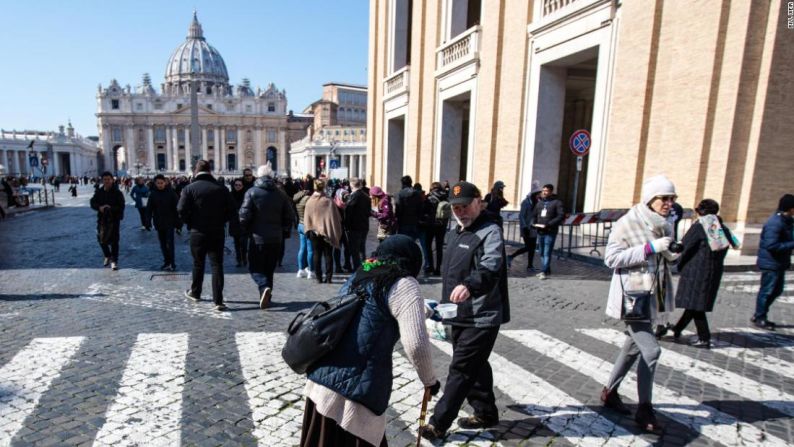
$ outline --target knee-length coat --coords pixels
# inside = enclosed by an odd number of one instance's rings
[[[680,278],[675,296],[675,308],[712,312],[715,303],[724,269],[724,262],[728,249],[714,251],[710,248],[705,231],[700,223],[696,222],[688,230],[682,241],[684,248],[678,263]],[[723,226],[724,231],[729,232],[727,228]]]

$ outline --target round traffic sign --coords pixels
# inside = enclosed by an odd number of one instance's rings
[[[591,138],[588,130],[581,129],[574,132],[571,136],[569,140],[569,147],[573,154],[577,156],[584,156],[588,154],[591,146]]]

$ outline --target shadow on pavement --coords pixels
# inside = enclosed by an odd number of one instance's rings
[[[44,300],[67,299],[74,299],[83,297],[85,295],[75,294],[31,294],[27,295],[19,294],[0,294],[0,301],[33,301]],[[105,296],[104,294],[92,295],[95,296]]]

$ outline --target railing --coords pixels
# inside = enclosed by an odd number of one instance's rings
[[[480,28],[479,25],[471,28],[437,49],[437,53],[436,76],[440,75],[450,71],[455,68],[479,59],[479,40]]]
[[[562,9],[577,1],[578,0],[543,0],[541,6],[541,17],[544,17],[554,13],[561,9]]]
[[[384,89],[385,93],[384,97],[387,98],[399,95],[408,92],[409,82],[410,66],[405,66],[393,74],[384,81]]]
[[[17,207],[25,208],[25,207],[37,205],[47,207],[55,205],[55,191],[48,188],[21,187],[17,190],[16,203]]]

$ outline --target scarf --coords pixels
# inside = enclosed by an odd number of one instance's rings
[[[706,234],[708,245],[711,251],[719,251],[727,249],[731,244],[723,228],[723,226],[719,218],[713,214],[708,214],[698,218],[698,221],[704,230]]]

